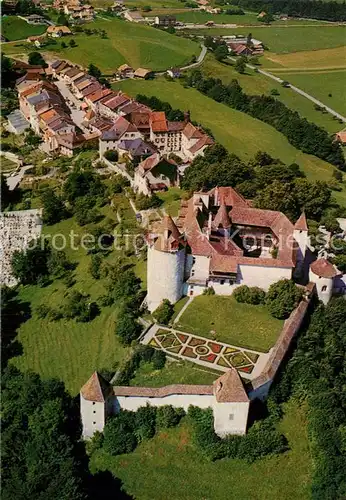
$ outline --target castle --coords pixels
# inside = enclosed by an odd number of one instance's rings
[[[211,407],[213,411],[215,432],[222,438],[230,434],[242,435],[246,433],[247,423],[250,401],[237,370],[231,369],[220,377],[211,385],[189,385],[177,384],[158,388],[142,387],[112,386],[102,378],[96,371],[81,389],[80,394],[80,408],[84,440],[92,437],[96,431],[102,432],[108,416],[118,413],[120,409],[135,411],[140,407],[149,404],[153,406],[159,406],[170,405],[187,410],[190,405],[206,408]]]
[[[309,245],[308,227],[305,214],[301,215],[294,225],[289,220],[282,212],[253,208],[251,202],[240,195],[231,187],[217,187],[207,192],[195,192],[189,200],[181,202],[180,213],[175,223],[169,215],[164,217],[159,228],[148,235],[148,285],[147,306],[152,313],[165,298],[174,303],[184,295],[193,296],[201,294],[209,287],[213,287],[216,294],[231,295],[238,285],[257,286],[267,291],[271,285],[281,279],[302,278],[307,268],[305,264],[306,251]],[[304,278],[315,283],[319,298],[326,304],[333,293],[333,280],[340,273],[325,259],[319,259],[310,266],[310,274]]]

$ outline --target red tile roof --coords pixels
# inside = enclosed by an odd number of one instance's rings
[[[163,218],[160,226],[155,237],[154,246],[156,250],[167,252],[174,251],[178,250],[180,245],[184,244],[184,240],[173,220],[169,215],[163,216]]]
[[[190,122],[188,122],[185,127],[183,131],[183,132],[187,139],[200,139],[202,138],[204,134],[195,126]]]
[[[324,258],[320,258],[313,262],[310,267],[311,271],[317,276],[325,278],[333,278],[339,274],[336,270],[334,266],[326,259]]]
[[[308,227],[306,217],[304,211],[300,216],[296,222],[294,226],[294,229],[302,231],[308,231]]]
[[[89,401],[98,402],[104,402],[111,390],[111,387],[105,379],[95,371],[87,382],[83,386],[80,391],[83,398]]]
[[[116,396],[122,396],[162,398],[172,395],[213,395],[213,387],[210,385],[190,385],[176,384],[174,385],[155,388],[147,387],[139,387],[117,386],[113,386],[113,394]]]
[[[219,228],[220,226],[224,229],[228,229],[231,225],[230,218],[229,219],[228,211],[225,204],[223,203],[222,203],[219,208],[217,213],[214,219],[213,224],[215,228]]]
[[[166,117],[164,112],[152,112],[150,115],[149,119],[151,128],[153,132],[167,132],[168,130],[167,122]]]
[[[232,368],[217,379],[213,384],[215,396],[218,403],[222,403],[241,402],[248,403],[249,399],[246,392],[241,379],[236,369]]]

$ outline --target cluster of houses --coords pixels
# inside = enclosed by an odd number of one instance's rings
[[[66,61],[56,60],[45,71],[41,67],[27,68],[24,76],[17,80],[16,85],[22,117],[35,133],[41,136],[44,143],[42,149],[48,153],[54,153],[71,156],[82,146],[90,140],[99,145],[100,160],[108,157],[107,153],[116,151],[120,162],[133,161],[137,166],[135,171],[133,187],[139,192],[149,195],[156,191],[164,190],[171,186],[178,185],[186,167],[196,156],[203,154],[205,149],[214,142],[203,130],[191,123],[189,113],[185,113],[183,121],[170,121],[162,111],[153,111],[147,106],[137,101],[121,91],[114,91],[101,84],[96,78],[77,66],[73,66]],[[74,108],[84,117],[76,124],[72,117]],[[120,69],[125,72],[133,69],[124,64]],[[17,133],[23,133],[23,123]],[[59,91],[65,87],[64,97]],[[12,130],[15,125],[14,120],[11,124]],[[65,98],[69,93],[71,98]]]
[[[230,52],[236,55],[243,56],[259,56],[263,55],[264,51],[264,47],[261,41],[251,37],[248,39],[247,37],[231,36],[226,36],[222,38],[225,40],[227,45]]]
[[[71,21],[81,22],[82,21],[90,21],[94,19],[95,15],[94,7],[89,4],[84,4],[79,0],[54,0],[53,7],[54,9],[62,11],[69,17]]]

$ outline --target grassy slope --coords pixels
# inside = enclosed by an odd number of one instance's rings
[[[271,89],[277,89],[280,95],[275,97],[280,100],[290,108],[296,111],[302,116],[324,128],[330,133],[334,133],[340,130],[341,125],[328,114],[323,114],[315,109],[313,104],[307,99],[288,88],[283,87],[274,81],[264,76],[249,69],[247,69],[245,74],[238,74],[231,64],[221,63],[215,60],[212,56],[208,54],[201,68],[206,75],[220,78],[224,83],[228,83],[233,79],[237,79],[246,93],[251,94],[263,94],[270,95]],[[327,102],[326,103],[330,103],[330,98]]]
[[[47,25],[33,25],[29,24],[25,21],[15,16],[7,16],[2,19],[2,34],[7,40],[12,41],[21,39],[25,39],[30,36],[40,35],[44,33],[47,29]]]
[[[96,21],[85,26],[95,29],[101,29],[107,32],[108,38],[104,39],[97,35],[74,34],[70,37],[64,37],[64,42],[68,44],[72,37],[78,45],[74,48],[61,48],[61,41],[44,49],[52,52],[60,58],[64,58],[86,67],[92,62],[107,74],[114,73],[119,66],[126,62],[136,68],[140,66],[156,70],[166,69],[171,66],[182,65],[189,62],[192,56],[200,54],[200,48],[198,44],[189,40],[181,39],[162,31],[151,27],[123,21],[116,19],[105,20],[97,19]],[[33,49],[28,44],[6,44],[1,47],[8,54],[16,54],[25,53]]]
[[[212,21],[218,24],[260,24],[255,13],[247,13],[243,15],[211,14],[200,11],[191,11],[184,13],[180,13],[176,15],[177,20],[188,23],[203,24],[208,21]]]
[[[310,180],[330,180],[334,169],[331,165],[311,155],[304,154],[289,144],[286,138],[272,127],[238,111],[216,102],[193,89],[186,89],[177,82],[168,82],[162,79],[146,82],[131,80],[117,84],[117,87],[133,95],[140,93],[158,97],[163,100],[169,102],[173,107],[191,110],[193,120],[196,120],[212,130],[216,140],[245,160],[249,160],[259,150],[265,151],[287,163],[297,162],[305,172]],[[342,203],[346,202],[345,193],[338,193],[334,196]]]
[[[250,30],[253,37],[261,40],[270,51],[277,54],[281,54],[299,51],[313,51],[344,46],[346,42],[346,26],[337,26],[333,25],[323,26],[279,26],[275,25],[268,27],[258,27],[229,29],[219,28],[211,28],[204,30],[195,30],[195,34],[216,36],[237,35],[247,35]]]
[[[186,421],[174,429],[163,431],[153,439],[143,443],[131,454],[112,457],[99,452],[92,457],[91,464],[92,471],[101,470],[109,470],[123,481],[126,492],[141,500],[194,500],[209,499],[218,500],[247,498],[253,500],[275,500],[279,499],[290,500],[306,500],[310,498],[310,485],[311,465],[305,417],[305,410],[292,401],[285,405],[285,414],[279,426],[280,430],[287,436],[290,450],[279,456],[269,457],[251,464],[244,461],[227,459],[212,463],[206,460],[192,443],[191,430]]]
[[[10,361],[23,370],[30,369],[38,373],[43,377],[56,377],[64,381],[68,390],[74,395],[78,393],[81,386],[95,369],[111,368],[124,357],[127,351],[119,342],[114,333],[117,310],[116,306],[101,308],[101,314],[89,323],[78,323],[73,320],[61,320],[54,322],[38,318],[34,312],[38,305],[44,303],[56,309],[63,301],[65,293],[69,291],[60,280],[55,280],[52,284],[44,288],[33,286],[27,286],[20,289],[20,297],[22,301],[31,303],[33,316],[20,327],[17,339],[22,344],[23,354]],[[90,258],[84,249],[72,250],[68,244],[66,253],[71,261],[79,263],[75,272],[76,280],[75,289],[90,294],[92,300],[96,300],[105,293],[104,280],[94,280],[89,273]],[[87,232],[87,228],[81,229],[72,218],[61,222],[53,226],[44,227],[44,234],[63,234],[69,239],[69,234],[71,230],[80,235]],[[133,214],[124,204],[125,209],[122,213],[128,227],[135,224]],[[114,250],[106,259],[111,263],[120,255]],[[106,216],[115,219],[115,213],[106,206],[104,210]],[[119,203],[128,203],[126,199],[121,202],[118,196]],[[76,245],[80,238],[76,237],[74,241]],[[61,244],[62,239],[58,238],[57,245]]]
[[[218,375],[206,369],[202,369],[193,363],[188,361],[171,361],[167,360],[165,367],[161,370],[155,370],[151,363],[143,363],[136,372],[135,376],[131,381],[130,385],[135,386],[160,387],[172,384],[205,384],[207,385],[212,384]]]
[[[198,296],[191,303],[180,318],[177,327],[182,330],[209,338],[215,338],[220,341],[238,346],[267,351],[274,345],[283,326],[283,321],[273,318],[265,306],[261,305],[256,306],[239,303],[232,297],[212,296]],[[209,333],[213,330],[215,333],[215,337]]]

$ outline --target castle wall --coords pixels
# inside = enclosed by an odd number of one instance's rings
[[[268,291],[270,285],[274,283],[283,278],[291,279],[292,275],[292,269],[290,268],[271,267],[259,266],[253,266],[241,264],[239,266],[239,284],[246,285],[253,287],[256,286]]]
[[[333,278],[326,278],[315,275],[311,270],[309,274],[309,279],[310,281],[315,283],[316,285],[316,290],[318,298],[326,305],[328,303],[332,296],[333,290],[333,282],[334,282]]]
[[[249,402],[219,403],[215,402],[213,406],[214,422],[214,427],[215,431],[220,437],[224,437],[230,434],[245,435],[247,428],[247,422],[250,403]]]
[[[150,312],[154,311],[160,304],[163,299],[167,299],[173,304],[181,298],[183,291],[183,284],[185,260],[185,250],[184,248],[176,252],[166,252],[158,251],[153,247],[148,247],[147,285],[148,292],[147,299],[148,308]]]

